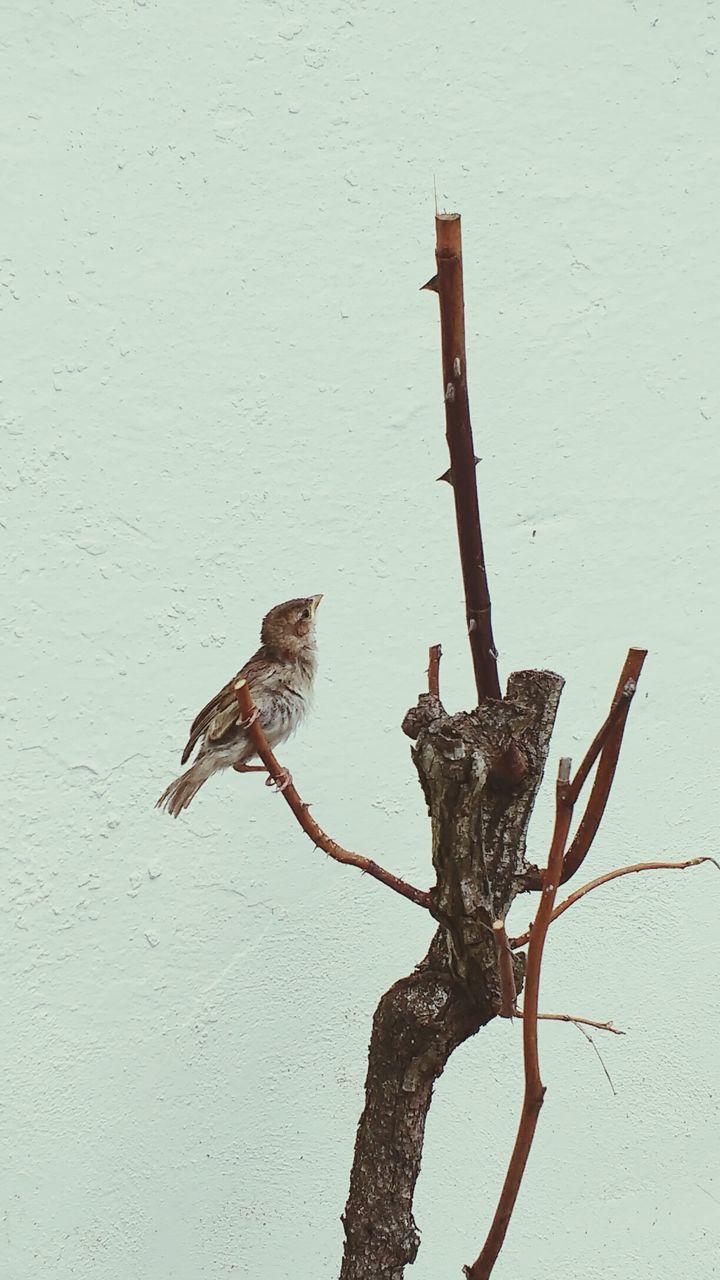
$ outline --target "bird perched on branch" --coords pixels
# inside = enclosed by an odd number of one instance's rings
[[[322,595],[290,600],[272,609],[264,618],[261,631],[261,646],[240,671],[195,717],[180,763],[185,764],[199,741],[200,749],[194,764],[171,783],[156,803],[175,817],[189,805],[199,789],[214,772],[231,766],[239,772],[261,771],[262,766],[247,764],[256,752],[247,725],[243,722],[235,689],[236,680],[244,678],[247,682],[269,745],[273,749],[288,738],[298,727],[308,707],[317,666],[315,616]]]

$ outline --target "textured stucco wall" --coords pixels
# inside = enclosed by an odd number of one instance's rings
[[[503,669],[549,665],[568,677],[554,751],[578,756],[603,714],[628,643],[652,650],[592,872],[641,857],[717,851],[717,802],[718,186],[720,32],[713,0],[582,3],[271,3],[7,0],[2,19],[2,651],[2,1196],[0,1273],[9,1280],[216,1280],[229,1275],[335,1277],[371,1013],[380,993],[422,955],[432,926],[419,910],[314,853],[280,800],[251,778],[211,782],[186,819],[174,823],[152,807],[174,770],[189,718],[253,649],[261,612],[292,593],[321,591],[321,675],[314,718],[283,755],[326,828],[420,884],[429,883],[428,828],[400,719],[422,684],[428,642],[443,641],[445,700],[456,708],[471,698],[449,490],[434,479],[445,468],[436,303],[417,288],[433,271],[433,174],[441,204],[464,212],[470,368],[486,537]],[[632,1034],[600,1045],[618,1094],[614,1098],[590,1047],[571,1026],[541,1029],[547,1101],[520,1206],[496,1275],[549,1280],[717,1276],[719,1177],[717,928],[720,879],[707,870],[623,881],[590,899],[557,925],[545,966],[543,1007],[613,1019]],[[457,1054],[436,1092],[415,1211],[424,1239],[413,1280],[459,1275],[490,1219],[514,1130],[520,1089],[519,1027],[497,1024]],[[551,816],[546,785],[530,851],[541,857]]]

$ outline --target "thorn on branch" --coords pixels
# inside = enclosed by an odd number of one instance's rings
[[[479,703],[489,698],[502,700],[491,623],[491,605],[484,554],[475,471],[476,457],[474,449],[467,384],[461,224],[459,215],[436,215],[436,275],[429,284],[439,293],[443,382],[447,441],[450,458],[449,480],[453,490],[458,540],[467,614],[479,618],[476,628],[468,631]]]
[[[437,482],[443,481],[446,482],[452,486],[453,482],[452,468],[450,467],[441,475],[437,478]],[[476,456],[474,458],[475,467],[479,464],[482,459]],[[493,656],[497,657],[496,652]]]

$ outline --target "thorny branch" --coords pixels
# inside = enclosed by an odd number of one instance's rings
[[[247,681],[241,679],[236,682],[235,687],[243,720],[247,726],[258,756],[266,767],[270,776],[278,785],[285,799],[300,825],[316,846],[338,862],[356,867],[414,903],[425,908],[429,907],[429,894],[412,886],[366,857],[346,850],[328,836],[310,814],[308,805],[303,802],[288,774],[280,765],[269,745],[257,713]]]
[[[461,227],[460,215],[443,214],[436,217],[436,252],[437,274],[425,287],[438,293],[440,307],[442,346],[442,361],[446,431],[450,460],[450,469],[446,476],[453,489],[458,537],[466,604],[466,619],[479,702],[502,697],[497,668],[497,654],[492,631],[491,606],[481,529],[475,467],[477,462],[474,450],[467,383]]]

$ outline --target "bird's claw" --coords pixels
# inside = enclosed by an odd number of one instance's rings
[[[276,777],[269,776],[266,781],[265,785],[269,787],[275,786],[280,794],[283,792],[292,784],[292,776],[289,770],[283,768]]]
[[[259,712],[257,708],[254,708],[250,716],[246,719],[241,719],[237,722],[239,727],[243,729],[248,729],[259,719]]]

